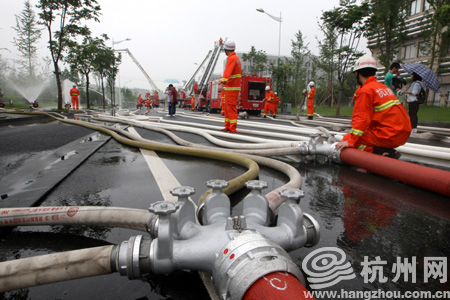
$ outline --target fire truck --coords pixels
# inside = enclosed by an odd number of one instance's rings
[[[272,86],[272,79],[268,77],[248,76],[242,76],[241,85],[241,90],[238,98],[237,107],[239,112],[246,112],[250,115],[259,115],[264,106],[265,90],[266,86]],[[207,96],[204,101],[207,112],[220,112],[222,107],[221,94],[218,93],[218,86],[221,79],[218,79],[210,81]]]
[[[185,107],[186,105],[186,93],[182,90],[178,92],[177,95],[178,106],[181,108],[181,107]]]

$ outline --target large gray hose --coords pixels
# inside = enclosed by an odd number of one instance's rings
[[[76,279],[108,274],[112,273],[111,266],[111,256],[116,246],[105,246],[45,255],[4,262],[0,262],[0,293],[8,291],[40,285]]]

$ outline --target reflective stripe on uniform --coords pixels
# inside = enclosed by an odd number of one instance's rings
[[[359,130],[354,128],[352,128],[350,132],[351,133],[352,133],[358,136],[362,136],[364,132],[364,131]]]
[[[364,151],[364,149],[368,146],[364,145],[360,145],[358,148],[358,150]]]
[[[392,100],[388,101],[385,103],[379,106],[375,106],[374,109],[375,113],[376,112],[382,111],[395,105],[399,105],[401,104],[399,100],[395,99],[397,100]]]
[[[227,91],[240,91],[241,89],[241,87],[224,87],[224,90]]]

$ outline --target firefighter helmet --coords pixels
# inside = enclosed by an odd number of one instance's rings
[[[227,40],[224,44],[224,50],[227,50],[234,51],[236,46],[235,47],[235,42],[231,40]]]
[[[376,60],[372,56],[366,55],[364,55],[357,59],[353,67],[353,72],[354,72],[361,69],[367,68],[371,68],[377,70],[376,64]]]
[[[308,85],[309,86],[315,86],[315,84],[312,80]]]
[[[265,90],[268,91],[270,90],[270,86],[266,86]]]

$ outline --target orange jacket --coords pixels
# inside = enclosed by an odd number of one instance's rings
[[[266,92],[265,96],[265,100],[269,103],[275,102],[274,101],[274,99],[275,95],[274,95],[273,91],[269,91],[267,92]]]
[[[241,91],[241,63],[238,57],[234,51],[228,55],[227,59],[227,63],[221,81],[225,85],[224,88],[225,91]]]
[[[70,94],[73,98],[74,96],[78,97],[80,93],[78,89],[75,87],[74,87],[70,90]]]
[[[352,98],[353,101],[354,99],[354,102],[357,98],[359,92],[361,88],[361,86],[358,86]]]
[[[307,99],[310,100],[312,100],[310,99],[314,100],[315,94],[315,88],[313,87],[311,87],[311,89],[309,93],[308,95],[307,93]]]
[[[343,140],[348,141],[349,145],[353,147],[369,127],[379,139],[390,140],[395,140],[399,133],[411,132],[411,124],[407,113],[403,106],[392,92],[392,90],[383,84],[378,82],[374,76],[370,76],[366,81],[358,93],[357,101],[355,101],[352,118],[352,128],[350,132],[344,136]]]

